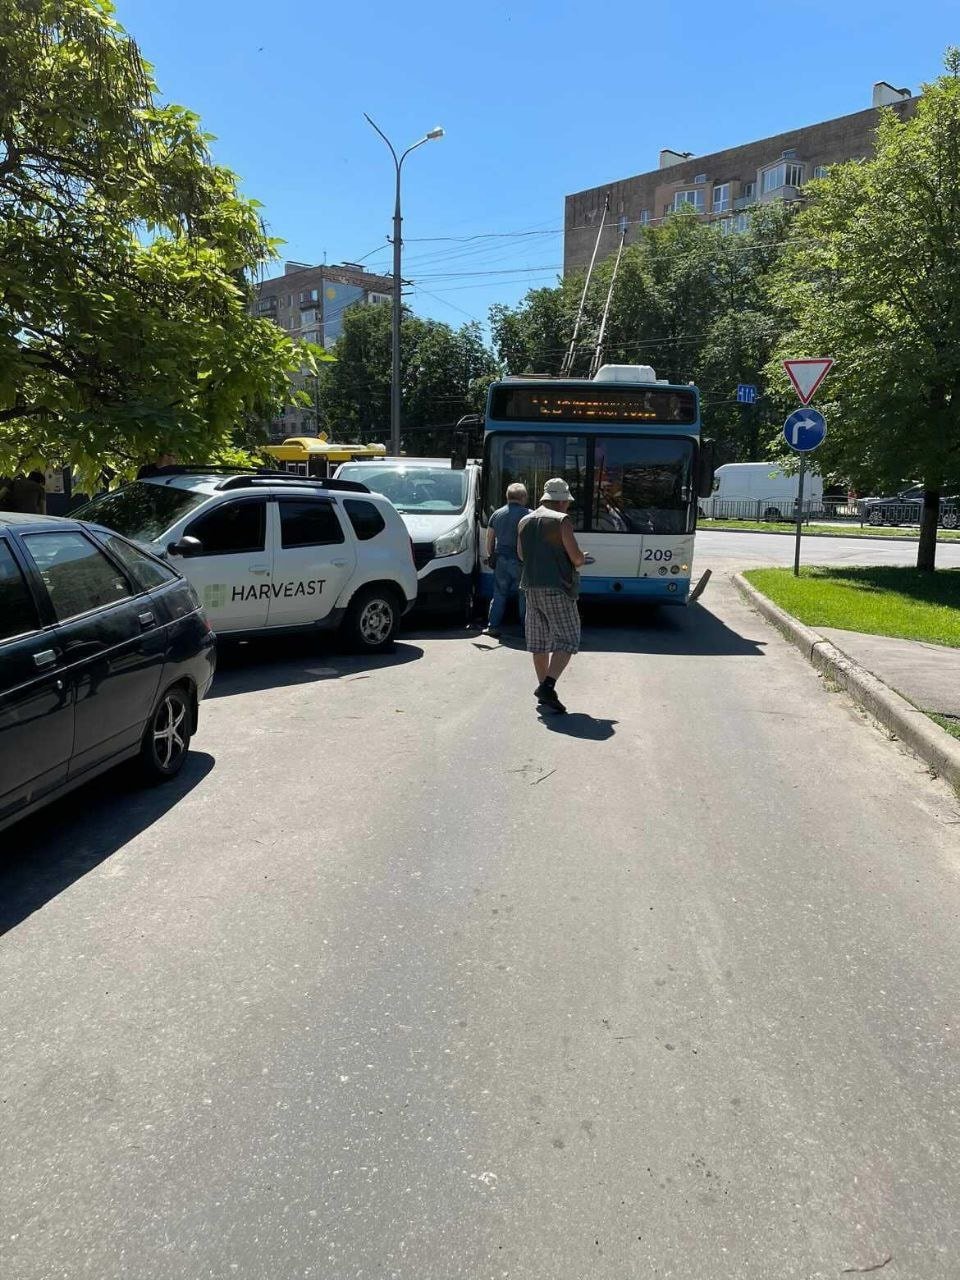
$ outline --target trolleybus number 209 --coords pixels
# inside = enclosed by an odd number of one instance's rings
[[[673,553],[671,549],[646,549],[643,556],[644,561],[652,561],[659,562],[672,560]]]

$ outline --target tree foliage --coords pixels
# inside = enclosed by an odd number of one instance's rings
[[[469,323],[456,330],[445,324],[404,313],[401,325],[401,397],[404,447],[417,454],[450,447],[450,427],[461,415],[480,409],[479,392],[495,371],[494,361],[484,344],[479,325]],[[390,433],[391,348],[392,320],[390,303],[352,307],[343,314],[343,331],[334,349],[335,363],[328,365],[321,374],[319,398],[328,433],[343,439],[387,441]]]
[[[881,112],[874,159],[833,166],[825,179],[811,186],[812,200],[795,221],[791,243],[776,277],[790,327],[776,355],[832,355],[836,361],[822,400],[830,431],[817,457],[862,488],[891,488],[914,478],[927,489],[917,567],[933,569],[939,493],[960,486],[960,51],[947,54],[947,74],[924,88],[915,116],[903,122],[891,109]],[[770,378],[783,377],[775,363]]]
[[[40,463],[74,464],[89,472],[107,464],[121,470],[161,451],[202,459],[230,441],[233,429],[249,412],[266,416],[287,396],[288,374],[302,362],[290,339],[270,322],[249,316],[250,279],[274,252],[255,203],[239,195],[235,175],[211,162],[209,144],[196,116],[182,107],[157,104],[151,73],[136,45],[113,20],[110,0],[7,0],[0,11],[0,472]]]

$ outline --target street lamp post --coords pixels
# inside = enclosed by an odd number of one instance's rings
[[[395,165],[396,177],[395,207],[393,221],[393,282],[392,337],[391,412],[391,454],[398,457],[400,453],[401,400],[400,355],[400,331],[402,310],[401,299],[401,221],[401,173],[403,162],[410,153],[428,141],[444,137],[444,130],[438,126],[432,129],[423,137],[406,149],[399,157],[390,141],[368,114],[364,113],[366,120],[385,142],[389,149]]]

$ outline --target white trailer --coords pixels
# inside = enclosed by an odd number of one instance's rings
[[[761,462],[724,464],[716,469],[713,494],[700,500],[700,513],[706,517],[760,520],[791,519],[795,514],[799,478],[797,473],[788,474],[774,464]],[[804,485],[804,512],[819,511],[823,497],[823,481],[820,475],[808,467]]]

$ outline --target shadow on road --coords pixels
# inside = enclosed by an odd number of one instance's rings
[[[766,641],[747,638],[730,628],[700,603],[685,608],[669,607],[658,609],[647,606],[582,603],[582,652],[619,652],[643,654],[685,654],[709,656],[762,656]],[[499,641],[481,634],[472,635],[474,647],[485,652],[501,648],[525,651],[525,643],[521,629],[515,625],[504,629]]]
[[[762,656],[766,642],[745,637],[733,630],[698,602],[685,608],[669,607],[654,609],[625,606],[585,605],[583,616],[583,651],[648,653],[666,655],[679,653],[707,656]]]
[[[218,653],[218,667],[215,679],[207,698],[217,698],[331,679],[353,679],[369,677],[382,669],[418,660],[423,656],[423,649],[406,642],[396,643],[392,652],[374,656],[347,655],[335,649],[332,642],[314,637],[279,637],[242,643],[222,643]]]
[[[552,732],[584,740],[602,742],[610,739],[615,733],[616,720],[595,718],[585,713],[570,712],[563,714],[540,709],[539,714],[541,724]]]
[[[161,818],[203,780],[215,765],[212,755],[191,750],[180,773],[172,781],[156,787],[141,787],[127,769],[113,770],[7,830],[3,836],[3,854],[0,858],[0,935],[21,922]]]

